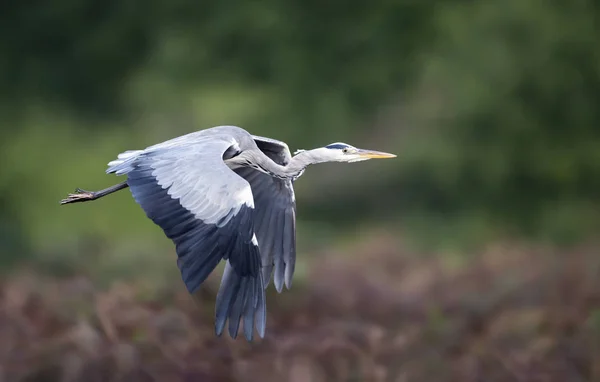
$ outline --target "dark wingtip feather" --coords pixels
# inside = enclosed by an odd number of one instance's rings
[[[290,290],[292,286],[292,278],[290,277],[286,277],[285,281],[285,285],[287,290]]]
[[[255,324],[260,338],[264,338],[266,330],[266,298],[264,282],[263,278],[259,278],[257,288],[257,302],[255,318]]]
[[[274,279],[274,284],[277,292],[280,293],[282,292],[284,283],[284,264],[281,258],[277,258],[275,262]]]
[[[261,338],[264,338],[266,323],[266,309],[264,285],[260,271],[255,277],[250,275],[242,277],[238,275],[227,260],[220,287],[218,292],[216,302],[215,325],[215,332],[217,336],[221,336],[228,320],[229,321],[228,330],[231,337],[235,339],[238,334],[240,321],[243,317],[244,333],[245,338],[250,342],[253,340],[253,332],[255,324]]]
[[[273,269],[273,265],[265,265],[264,267],[263,265],[261,271],[263,276],[264,288],[266,288],[269,286],[272,273]]]
[[[284,276],[286,288],[291,290],[293,275],[294,275],[296,258],[296,235],[295,212],[294,207],[286,209],[285,213],[286,217],[285,221],[286,221],[283,239],[283,257],[285,265],[285,269]]]

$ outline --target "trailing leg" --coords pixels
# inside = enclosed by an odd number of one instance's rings
[[[115,185],[98,191],[88,191],[77,188],[73,194],[69,194],[66,199],[61,200],[60,204],[66,204],[79,202],[83,202],[95,200],[107,195],[123,189],[128,187],[127,181],[123,182]]]

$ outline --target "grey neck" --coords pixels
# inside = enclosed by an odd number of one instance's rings
[[[306,167],[312,164],[321,163],[325,161],[317,156],[313,149],[300,152],[291,159],[288,165],[284,166],[277,164],[263,153],[256,151],[246,151],[235,157],[226,161],[230,168],[243,167],[251,167],[265,173],[277,178],[294,180],[303,174]]]

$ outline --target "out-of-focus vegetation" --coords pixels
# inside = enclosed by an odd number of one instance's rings
[[[224,363],[224,373],[239,372],[287,346],[316,358],[310,339],[331,327],[350,325],[364,335],[377,332],[370,345],[341,341],[340,355],[360,353],[372,377],[398,360],[409,380],[432,380],[419,372],[436,365],[463,382],[505,370],[506,380],[527,380],[528,366],[565,361],[571,381],[600,375],[591,364],[599,355],[577,336],[597,335],[598,314],[590,308],[597,301],[598,275],[592,256],[583,256],[564,277],[589,281],[583,289],[569,289],[550,277],[565,261],[517,250],[542,278],[536,280],[502,267],[466,287],[466,298],[455,280],[483,271],[478,260],[481,248],[493,243],[517,240],[574,247],[595,241],[600,221],[600,62],[599,4],[589,0],[551,2],[538,0],[460,1],[295,2],[57,0],[0,3],[0,261],[5,278],[19,268],[45,272],[61,280],[21,284],[8,278],[3,288],[5,305],[21,301],[24,305],[3,307],[1,330],[15,335],[25,343],[5,343],[3,365],[15,365],[50,364],[46,350],[78,343],[63,339],[74,323],[105,352],[117,351],[130,364],[171,362],[164,370],[187,370],[203,345],[176,342],[186,350],[174,350],[157,339],[145,354],[151,311],[169,312],[189,322],[187,335],[200,335]],[[170,295],[161,300],[152,293],[181,286],[170,243],[124,191],[93,203],[60,207],[58,201],[74,188],[101,189],[120,180],[104,174],[105,164],[123,150],[143,147],[184,133],[221,124],[237,124],[256,134],[286,140],[292,150],[319,146],[336,141],[397,153],[397,160],[313,166],[297,183],[299,262],[294,290],[269,301],[273,337],[256,349],[211,338],[211,311],[192,313]],[[412,254],[433,253],[432,264],[411,258],[397,277],[402,278],[443,261],[462,270],[438,282],[454,296],[430,297],[425,286],[387,291],[350,282],[352,267],[389,260],[371,257],[370,248],[352,249],[337,272],[339,284],[323,291],[309,282],[323,248],[364,241],[378,227],[409,242]],[[60,300],[59,288],[80,288],[71,281],[94,283],[89,293],[99,299],[112,282],[130,280],[137,299],[153,301],[118,312],[130,329],[106,329],[102,309],[86,304],[88,297]],[[490,320],[528,322],[536,327],[499,327],[498,344],[479,329],[483,324],[471,322],[470,297],[493,304],[498,294],[512,293],[499,309],[473,308]],[[384,312],[380,318],[367,317],[361,300],[345,308],[334,304],[342,295],[369,295]],[[430,334],[422,315],[403,317],[411,309],[398,307],[405,294],[448,332]],[[564,319],[561,304],[581,303],[566,327],[544,322]],[[99,359],[65,355],[61,362],[95,368]],[[569,296],[555,300],[542,294],[547,287]],[[524,358],[507,359],[505,351],[522,349]],[[26,288],[49,288],[48,295],[29,294]],[[444,346],[460,343],[457,358]],[[321,293],[334,293],[336,297],[315,301]],[[419,356],[412,360],[399,355],[402,351]],[[534,303],[534,307],[522,308],[521,299]],[[352,337],[352,327],[337,334]],[[390,245],[391,258],[402,254]],[[513,329],[522,334],[512,343]]]
[[[600,310],[600,280],[598,276],[600,261],[594,250],[586,249],[552,256],[547,248],[489,247],[467,268],[458,268],[439,259],[415,259],[411,252],[405,252],[397,240],[378,235],[349,252],[319,252],[320,261],[311,263],[304,285],[296,285],[294,291],[278,295],[270,288],[267,338],[251,344],[227,337],[215,338],[213,330],[213,303],[220,276],[211,276],[202,306],[192,305],[186,291],[173,286],[147,297],[144,284],[119,283],[100,291],[88,278],[80,276],[53,280],[27,274],[14,275],[0,286],[5,298],[0,303],[0,362],[4,381],[201,381],[206,382],[247,381],[375,381],[493,381],[600,381]]]

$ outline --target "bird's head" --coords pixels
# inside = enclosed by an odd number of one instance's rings
[[[320,148],[316,149],[310,151],[311,156],[319,162],[345,162],[349,163],[374,159],[394,158],[396,155],[388,153],[364,149],[360,149],[345,143],[340,142],[336,142]],[[296,154],[305,151],[303,150],[298,150]]]

